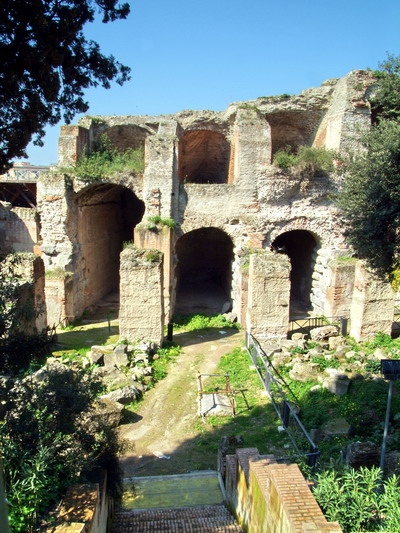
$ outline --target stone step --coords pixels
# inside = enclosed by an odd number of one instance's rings
[[[175,508],[137,510],[120,510],[116,512],[113,523],[112,533],[223,533],[244,533],[244,531],[236,522],[224,505],[208,505],[206,506],[200,506]]]

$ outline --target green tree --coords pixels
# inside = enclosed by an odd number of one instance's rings
[[[0,449],[3,460],[7,498],[10,503],[9,516],[13,532],[37,531],[37,522],[41,515],[60,499],[70,484],[89,481],[88,475],[102,469],[108,472],[107,487],[114,496],[119,496],[121,491],[121,472],[118,460],[119,447],[116,429],[110,426],[108,419],[95,410],[95,399],[101,387],[100,383],[87,372],[69,369],[60,363],[42,368],[42,381],[30,376],[8,384],[5,420],[0,427]]]
[[[35,309],[31,298],[32,294],[32,285],[22,275],[23,254],[11,253],[7,254],[0,252],[0,372],[15,374],[28,368],[31,363],[38,362],[48,352],[50,340],[46,332],[38,334],[33,331],[31,326],[34,318],[41,313],[41,309]]]
[[[98,43],[86,39],[83,30],[85,24],[93,21],[97,12],[101,13],[103,23],[127,18],[130,9],[128,3],[118,4],[116,0],[16,0],[1,0],[0,8],[0,171],[7,170],[13,158],[25,156],[25,148],[33,138],[36,145],[41,145],[45,126],[57,124],[63,118],[68,124],[76,114],[86,112],[89,106],[84,97],[84,89],[100,85],[108,89],[112,80],[122,84],[129,79],[130,69],[116,61],[114,57],[102,55]]]
[[[382,71],[376,72],[377,88],[371,100],[374,109],[378,112],[377,119],[368,132],[362,135],[360,140],[361,148],[349,157],[345,167],[343,186],[337,198],[337,204],[342,210],[346,229],[345,234],[347,241],[353,248],[359,258],[365,259],[371,268],[383,279],[392,279],[395,271],[400,267],[400,105],[400,59],[389,55],[387,61],[381,64]]]

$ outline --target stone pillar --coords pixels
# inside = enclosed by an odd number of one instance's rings
[[[60,324],[66,326],[76,318],[74,311],[73,300],[73,274],[59,269],[46,271],[45,276],[45,294],[47,321],[49,326],[57,326]]]
[[[87,129],[80,126],[66,125],[68,126],[61,126],[58,144],[58,166],[65,167],[70,166],[74,166],[79,158],[88,146],[89,142],[89,132]]]
[[[271,152],[272,146],[270,126],[255,108],[240,108],[239,106],[237,113],[233,134],[232,148],[234,155],[234,184],[240,187],[253,189],[261,176],[264,175],[266,166],[271,163]]]
[[[328,317],[345,317],[349,319],[354,287],[355,271],[357,260],[350,258],[334,259],[328,263],[328,272],[329,280],[327,288],[323,314]]]
[[[250,255],[250,260],[248,290],[247,331],[260,340],[277,337],[286,338],[288,329],[290,292],[290,261],[286,255],[264,252]]]
[[[33,291],[34,307],[37,313],[35,320],[36,324],[36,330],[40,332],[44,331],[48,325],[47,318],[45,296],[45,277],[44,266],[43,262],[40,257],[36,257],[33,261],[33,283],[34,281]]]
[[[350,335],[358,341],[365,340],[374,336],[378,331],[390,335],[392,328],[394,313],[394,293],[389,283],[384,283],[370,272],[361,261],[356,264],[353,297],[351,307],[350,321],[351,323]]]
[[[144,218],[154,216],[160,216],[164,218],[171,218],[178,210],[179,184],[177,174],[177,159],[176,155],[177,135],[177,123],[174,121],[166,121],[160,124],[157,135],[151,136],[146,140],[144,183],[144,199],[146,206],[146,210]]]
[[[152,341],[158,345],[162,345],[163,339],[164,313],[163,298],[163,254],[157,250],[146,250],[129,247],[121,252],[120,275],[120,303],[119,318],[120,336],[130,341],[139,340]]]
[[[163,283],[164,303],[165,315],[168,321],[171,317],[171,295],[173,294],[171,266],[171,261],[166,261],[166,258],[171,258],[173,254],[173,230],[160,224],[157,228],[152,231],[140,225],[135,228],[134,233],[134,242],[137,247],[143,249],[155,249],[162,252],[164,258],[163,267]]]

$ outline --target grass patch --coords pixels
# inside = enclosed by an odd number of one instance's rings
[[[85,181],[89,182],[103,179],[109,177],[118,172],[130,171],[136,174],[142,173],[144,169],[144,149],[140,148],[135,150],[130,148],[124,151],[120,151],[113,147],[110,140],[106,134],[102,134],[91,151],[87,153],[77,161],[76,165],[73,171],[75,175]]]
[[[117,325],[110,324],[110,326],[103,322],[86,325],[81,325],[70,327],[57,333],[57,343],[60,347],[60,351],[69,351],[74,350],[81,355],[85,355],[90,350],[92,345],[97,345],[116,344],[119,340],[119,329]]]
[[[240,325],[231,321],[223,315],[208,316],[196,314],[188,315],[175,316],[173,319],[173,326],[175,331],[195,331],[210,328],[229,328],[240,329]]]
[[[162,348],[158,349],[156,353],[153,357],[152,365],[154,372],[153,377],[155,382],[159,381],[167,376],[169,366],[172,361],[181,354],[181,347],[172,344],[170,345],[166,345]]]
[[[202,448],[205,452],[217,453],[222,436],[243,436],[245,447],[256,447],[261,454],[274,453],[279,457],[288,454],[288,439],[285,433],[278,431],[279,422],[274,409],[264,392],[256,372],[251,365],[251,361],[245,349],[237,348],[223,356],[215,372],[219,374],[229,373],[231,390],[244,390],[247,405],[241,393],[235,394],[236,408],[236,416],[208,416],[203,419],[199,417],[194,424],[199,435],[196,439],[196,446]],[[218,388],[225,389],[225,377],[213,377],[204,380],[204,390],[212,390]]]

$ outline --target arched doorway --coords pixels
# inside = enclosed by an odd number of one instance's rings
[[[291,318],[298,314],[303,315],[309,311],[311,307],[312,276],[315,264],[315,253],[319,246],[314,236],[309,232],[305,230],[292,230],[279,235],[272,243],[271,248],[274,252],[287,254],[291,263],[291,270],[290,279],[291,283],[290,300],[290,312]]]
[[[79,259],[77,263],[77,269],[81,281],[78,299],[81,303],[82,311],[87,308],[92,308],[107,296],[113,295],[111,299],[114,303],[114,307],[118,308],[119,294],[119,258],[124,242],[133,241],[134,228],[142,219],[145,208],[144,204],[131,190],[119,185],[109,184],[104,183],[90,186],[82,190],[77,196]]]
[[[184,235],[176,242],[176,253],[178,260],[176,270],[177,288],[175,306],[175,315],[183,315],[197,313],[211,315],[229,311],[231,304],[231,286],[233,251],[233,244],[229,236],[224,232],[216,228],[200,228]]]

